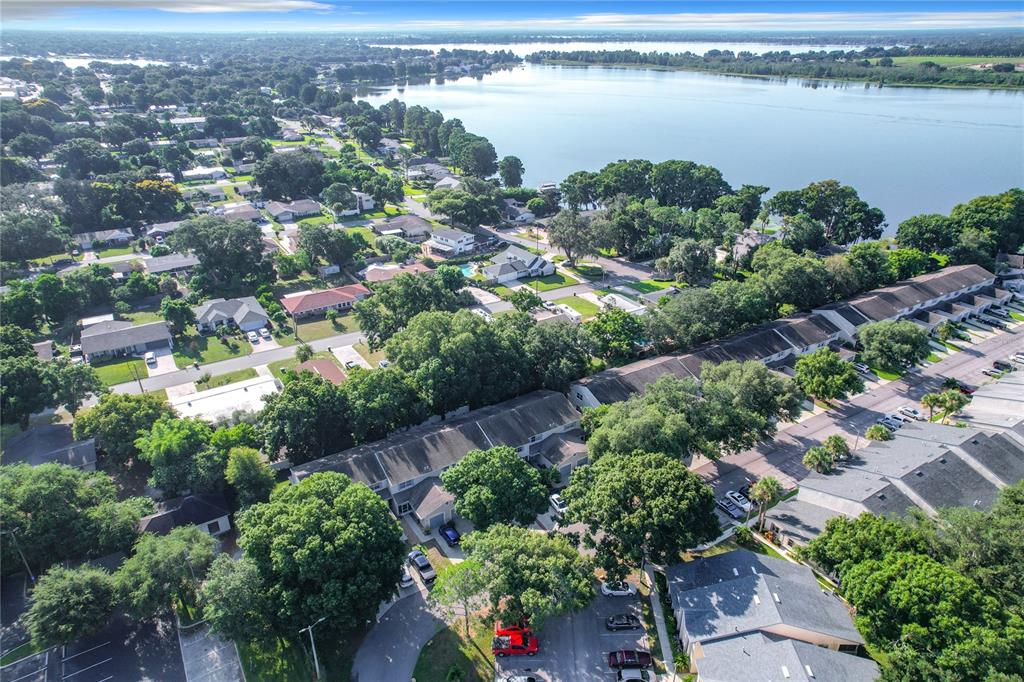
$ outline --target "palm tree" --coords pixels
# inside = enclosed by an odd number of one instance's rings
[[[921,397],[921,404],[929,410],[929,421],[933,420],[935,409],[941,407],[943,404],[942,394],[936,393],[928,393]]]
[[[942,423],[945,424],[949,416],[956,414],[970,402],[970,398],[959,391],[953,390],[948,390],[940,395],[940,405],[943,411]]]
[[[870,440],[879,441],[887,441],[892,439],[893,437],[890,431],[880,424],[874,424],[866,430],[865,437]]]
[[[847,459],[850,455],[851,450],[846,440],[840,434],[833,434],[826,438],[822,446],[831,454],[833,462],[837,462],[841,460]]]
[[[767,476],[762,478],[750,487],[750,497],[758,506],[759,530],[763,530],[764,521],[767,508],[781,496],[783,491],[782,487],[778,480],[772,476]]]
[[[833,457],[829,450],[822,446],[816,446],[808,449],[805,454],[802,460],[803,465],[808,469],[812,469],[819,473],[828,473],[832,468],[834,462]]]

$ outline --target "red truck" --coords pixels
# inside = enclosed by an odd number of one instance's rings
[[[539,643],[537,638],[531,634],[520,632],[510,632],[507,634],[496,635],[492,640],[492,652],[495,656],[500,657],[515,655],[520,655],[535,656],[539,649]]]

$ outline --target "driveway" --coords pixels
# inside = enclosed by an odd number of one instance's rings
[[[392,682],[410,680],[421,649],[445,624],[443,620],[429,610],[424,594],[418,590],[410,590],[410,594],[394,604],[368,634],[357,652],[352,671],[352,679],[358,682]]]
[[[157,350],[154,350],[155,362],[151,363],[147,362],[146,365],[149,377],[159,376],[179,371],[175,363],[172,351],[169,347]]]
[[[559,616],[551,619],[538,634],[541,651],[534,657],[508,657],[497,661],[498,668],[504,674],[528,668],[560,682],[610,682],[615,679],[615,672],[607,666],[607,653],[621,649],[650,650],[649,638],[643,630],[609,632],[605,626],[606,617],[620,613],[632,613],[642,620],[640,598],[606,597],[598,593],[589,607],[578,613]]]
[[[349,363],[353,363],[358,366],[368,369],[373,369],[372,365],[356,351],[352,345],[333,347],[331,349],[332,354],[339,360],[344,368],[349,369]]]
[[[272,337],[268,339],[269,338],[260,337],[256,343],[251,343],[253,353],[260,353],[275,349],[283,348],[278,341]]]
[[[208,625],[199,624],[194,626],[179,628],[178,632],[180,649],[185,671],[187,682],[244,682],[241,666],[234,644],[210,633]]]

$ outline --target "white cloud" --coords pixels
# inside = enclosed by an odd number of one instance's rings
[[[332,5],[314,0],[3,0],[2,13],[4,20],[28,20],[51,17],[75,10],[91,9],[156,10],[178,13],[201,13],[288,12],[300,10],[311,10],[328,11],[334,9]]]

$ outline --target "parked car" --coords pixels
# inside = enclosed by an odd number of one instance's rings
[[[944,377],[943,388],[957,390],[964,394],[970,395],[974,393],[975,389],[952,377]]]
[[[740,519],[744,517],[744,512],[729,500],[717,499],[716,501],[716,505],[729,516],[735,519]]]
[[[543,682],[541,678],[532,675],[527,673],[514,673],[500,672],[496,674],[495,682]]]
[[[564,514],[568,507],[567,503],[561,498],[560,494],[556,493],[549,496],[550,507],[554,510],[555,515],[560,516]]]
[[[252,331],[247,332],[247,337],[250,343],[255,344],[259,343],[259,338],[256,332]]]
[[[422,579],[428,582],[433,582],[436,578],[436,573],[429,560],[424,553],[419,550],[413,550],[408,555],[408,561],[417,571],[420,575]]]
[[[157,361],[156,362],[156,357],[154,352],[150,351],[145,353],[144,358],[146,365],[156,365]]]
[[[1001,309],[988,309],[987,313],[1004,319],[1008,319],[1009,317],[1008,313]]]
[[[402,574],[400,580],[400,585],[403,587],[411,587],[414,583],[413,578],[407,567],[403,566],[402,570]]]
[[[866,374],[870,374],[871,372],[870,368],[864,363],[854,362],[853,365],[855,369],[859,372]]]
[[[534,656],[539,650],[539,642],[537,638],[531,634],[525,633],[512,633],[508,634],[495,636],[492,640],[492,653],[498,657],[504,657],[512,655],[521,655]]]
[[[378,362],[378,367],[381,368],[385,368],[389,367],[390,364],[388,360],[384,359],[383,359],[379,361]]]
[[[1024,353],[1016,353],[1009,358],[1015,362],[1024,364]]]
[[[997,378],[1002,376],[1002,372],[997,370],[991,369],[986,368],[981,370],[982,374],[990,377]]]
[[[888,420],[883,418],[877,420],[876,423],[882,426],[892,433],[898,430],[899,426],[897,426]]]
[[[653,662],[650,652],[639,650],[617,650],[608,653],[608,663],[609,667],[617,669],[644,668],[650,667]]]
[[[993,368],[1003,371],[1013,371],[1016,369],[1013,364],[1002,360],[997,360],[993,362]]]
[[[347,360],[349,361],[345,361],[344,365],[346,369],[350,369],[350,370],[356,367],[357,363],[353,360]]]
[[[725,496],[738,507],[745,512],[750,510],[752,507],[751,501],[742,494],[736,491],[728,491]]]
[[[883,418],[895,423],[901,425],[905,423],[910,423],[913,419],[898,413],[894,413],[886,414]]]
[[[628,597],[635,596],[637,592],[636,586],[626,581],[618,581],[616,582],[602,582],[601,587],[601,593],[606,596],[611,596]]]
[[[459,545],[461,536],[453,526],[449,524],[445,524],[439,528],[439,532],[449,547],[454,547]]]
[[[495,623],[495,636],[515,634],[532,634],[532,629],[530,628],[528,619],[524,618],[518,622],[506,624],[499,621]]]
[[[265,327],[259,328],[259,335],[264,339],[271,339],[271,332]]]
[[[640,629],[642,627],[639,619],[631,614],[622,613],[609,616],[606,620],[606,628],[611,631]]]
[[[908,417],[915,420],[921,421],[925,419],[924,415],[920,411],[915,408],[908,406],[903,406],[898,408],[897,412],[904,416]]]
[[[738,489],[739,493],[749,500],[750,498],[750,494],[751,484],[745,484]]]
[[[618,671],[616,678],[617,681],[628,681],[639,680],[645,682],[650,682],[654,679],[649,671],[641,669],[623,669]]]

